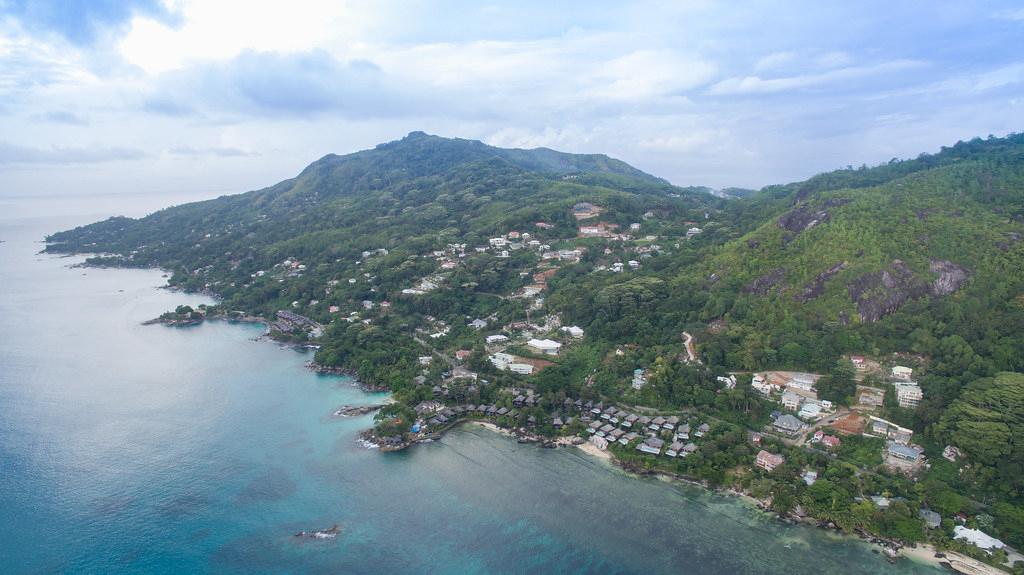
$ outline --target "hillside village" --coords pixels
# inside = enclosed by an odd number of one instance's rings
[[[910,179],[913,173],[939,179],[941,166],[979,170],[961,160],[1018,145],[1015,141],[959,144],[937,155],[861,170],[841,170],[801,183],[768,188],[748,201],[715,199],[701,191],[685,191],[618,163],[605,172],[573,169],[592,160],[563,154],[556,172],[534,172],[501,149],[412,133],[406,139],[346,157],[328,157],[293,181],[255,192],[243,211],[225,204],[210,223],[183,228],[174,209],[139,220],[117,218],[55,236],[53,250],[102,251],[92,265],[169,266],[174,287],[216,294],[223,304],[165,314],[164,323],[187,326],[211,317],[263,319],[276,340],[317,349],[315,369],[355,375],[366,388],[392,391],[396,402],[381,410],[368,440],[388,450],[436,438],[459,421],[486,421],[539,444],[580,443],[634,471],[664,473],[750,494],[776,512],[904,543],[930,541],[999,564],[1014,556],[1012,548],[972,547],[956,536],[969,531],[1020,543],[1017,496],[997,490],[1016,481],[1013,465],[1015,418],[986,408],[994,399],[1016,406],[1018,308],[1012,274],[1022,243],[1005,215],[1017,207],[997,194],[948,210],[945,188]],[[915,205],[880,210],[877,196],[892,197],[913,185]],[[353,167],[373,175],[349,190],[332,177]],[[931,253],[920,238],[941,236],[949,240]],[[966,300],[979,315],[968,319],[958,311]],[[291,240],[280,226],[303,230]]]
[[[546,288],[563,266],[579,264],[589,252],[589,273],[623,273],[637,269],[664,251],[656,234],[638,238],[598,221],[605,208],[583,201],[571,207],[579,227],[575,238],[557,239],[547,235],[553,225],[537,221],[532,231],[513,230],[478,245],[454,244],[419,256],[433,263],[434,269],[403,291],[400,297],[413,298],[438,290],[451,289],[455,272],[473,258],[516,259],[522,286],[497,297],[516,304],[522,315],[503,322],[497,314],[466,319],[464,326],[454,326],[427,314],[415,333],[425,353],[419,357],[415,384],[430,393],[414,406],[415,417],[406,433],[366,436],[384,449],[401,449],[416,442],[433,439],[459,421],[484,420],[515,432],[521,441],[552,442],[560,436],[610,453],[633,469],[663,470],[688,476],[687,458],[713,458],[722,445],[708,439],[740,433],[749,454],[738,461],[749,470],[738,473],[769,478],[785,472],[809,487],[827,472],[827,461],[836,460],[864,474],[886,474],[882,484],[913,485],[930,466],[923,447],[915,441],[913,430],[882,417],[887,396],[903,409],[914,409],[924,397],[911,367],[854,356],[846,358],[857,384],[850,407],[819,397],[816,385],[823,374],[777,371],[715,375],[719,394],[745,386],[775,407],[761,427],[740,426],[699,411],[669,412],[604,400],[597,394],[575,397],[541,393],[529,383],[535,375],[558,363],[563,352],[586,338],[583,328],[563,324],[558,314],[544,313]],[[958,522],[968,546],[991,540],[978,548],[984,554],[1006,546],[981,531],[967,529],[965,516],[944,517],[924,505],[910,511],[925,529],[939,529],[942,520]],[[335,304],[329,310],[348,321],[370,325],[389,309],[390,301],[363,300],[359,308],[346,312]],[[891,494],[907,488],[888,487],[856,496],[883,515],[895,501],[909,501]],[[632,399],[647,386],[648,365],[635,365],[630,379],[621,381],[622,399]],[[677,247],[703,231],[691,225],[682,237],[660,239]],[[643,222],[631,224],[628,231],[638,234],[656,215],[648,211]],[[942,457],[954,464],[958,458],[958,449],[946,445]],[[512,378],[503,385],[492,385],[494,371]],[[366,273],[346,281],[373,283],[374,274]],[[384,248],[362,253],[364,259],[388,255]],[[470,334],[451,344],[453,327]],[[295,320],[293,312],[280,312],[284,321]],[[586,242],[596,238],[604,241],[603,247]],[[795,514],[807,514],[797,505]]]

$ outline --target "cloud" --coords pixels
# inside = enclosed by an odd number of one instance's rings
[[[73,126],[85,126],[90,125],[88,121],[71,112],[62,110],[52,111],[34,115],[33,118],[38,121]]]
[[[17,21],[29,33],[44,35],[55,35],[75,45],[86,46],[94,43],[107,31],[125,31],[132,17],[139,13],[168,23],[177,20],[161,0],[10,0],[0,5],[4,13]]]
[[[738,95],[765,94],[816,87],[904,71],[910,68],[921,66],[920,62],[909,60],[897,60],[870,66],[854,66],[836,69],[820,73],[764,79],[758,76],[732,77],[718,82],[711,86],[707,92],[710,95]]]
[[[774,70],[781,68],[793,62],[796,58],[796,54],[790,50],[783,52],[773,52],[762,57],[755,63],[754,69],[760,72]]]
[[[91,164],[117,161],[138,160],[143,158],[147,155],[141,150],[133,148],[107,147],[64,147],[38,148],[29,147],[0,142],[0,165],[24,164],[53,165]]]
[[[227,158],[230,157],[248,157],[259,156],[259,153],[244,150],[232,147],[218,147],[196,148],[188,146],[176,146],[167,151],[173,155],[197,157],[204,156],[211,156]]]
[[[156,84],[154,94],[144,101],[143,107],[145,111],[168,116],[183,116],[211,111],[230,114],[263,117],[300,118],[330,112],[346,115],[375,117],[386,114],[400,114],[414,99],[412,88],[403,89],[386,76],[376,64],[360,59],[342,62],[322,50],[307,53],[283,54],[246,51],[230,61],[209,63],[184,70],[163,74]]]

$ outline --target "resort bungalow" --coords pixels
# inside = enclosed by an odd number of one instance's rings
[[[683,448],[682,452],[680,454],[681,457],[684,457],[697,451],[698,447],[695,443],[690,442],[686,444]]]
[[[660,416],[656,416],[647,427],[653,431],[657,431],[660,430],[662,426],[665,422],[664,418]]]
[[[710,431],[710,425],[706,423],[702,423],[697,429],[694,435],[699,438],[703,436]]]
[[[667,418],[663,424],[662,423],[662,428],[668,430],[674,430],[679,421],[678,416],[671,416]]]
[[[683,442],[677,441],[671,444],[666,451],[665,454],[670,457],[677,457],[682,450],[684,446]]]
[[[625,446],[634,441],[640,436],[634,432],[629,432],[619,438],[618,442],[622,445]]]
[[[770,472],[785,462],[784,456],[777,454],[773,454],[764,450],[762,450],[757,454],[755,462],[756,466],[768,472]]]
[[[606,424],[601,427],[596,435],[603,437],[607,436],[610,433],[616,428],[610,424]]]
[[[682,440],[686,440],[690,438],[690,426],[688,423],[684,423],[684,424],[678,427],[676,431],[675,438]]]
[[[553,422],[552,424],[555,429],[560,429],[563,425],[563,421],[560,416],[556,416],[553,418]]]
[[[610,441],[617,441],[625,435],[625,431],[621,429],[615,429],[607,435]]]
[[[593,415],[596,416],[600,416],[603,410],[603,403],[599,403],[595,405],[590,409],[590,410]]]
[[[802,421],[792,415],[786,414],[780,416],[774,420],[773,425],[774,429],[786,435],[792,436],[797,434],[806,427]]]
[[[649,437],[640,444],[637,449],[645,453],[659,455],[664,444],[664,441],[655,437]]]
[[[553,356],[558,354],[562,344],[552,340],[546,339],[531,339],[527,342],[527,346],[532,352]]]
[[[630,414],[622,421],[622,426],[625,428],[632,428],[633,424],[636,423],[639,418],[640,417],[634,414]]]

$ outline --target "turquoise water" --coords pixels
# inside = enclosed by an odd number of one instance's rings
[[[662,481],[632,478],[574,449],[547,450],[523,445],[481,428],[464,426],[438,442],[393,455],[360,448],[354,438],[371,418],[332,419],[330,412],[340,404],[377,403],[383,396],[362,393],[345,378],[316,376],[303,368],[309,355],[254,340],[261,327],[218,323],[180,329],[138,324],[180,303],[200,303],[203,298],[153,289],[164,282],[159,271],[70,269],[75,260],[36,255],[43,233],[95,218],[71,215],[56,219],[8,218],[0,225],[0,357],[0,571],[7,573],[744,573],[938,573],[905,560],[892,567],[866,545],[814,529],[782,525],[733,499]],[[334,541],[295,540],[292,533],[338,524],[344,532]]]

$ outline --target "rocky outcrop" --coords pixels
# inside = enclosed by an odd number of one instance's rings
[[[819,297],[824,291],[825,283],[841,271],[847,267],[848,263],[844,261],[836,264],[816,276],[814,280],[804,286],[800,293],[793,297],[798,301],[805,302]]]
[[[939,275],[932,283],[931,288],[932,294],[938,296],[948,295],[956,291],[966,282],[969,277],[967,270],[947,260],[932,260],[930,264],[930,271]]]
[[[777,268],[769,273],[754,280],[743,288],[743,292],[762,296],[766,295],[774,289],[782,284],[785,278],[786,272],[785,268]]]
[[[840,198],[834,198],[824,201],[819,209],[804,205],[797,207],[780,216],[778,224],[783,229],[790,233],[785,236],[784,240],[786,244],[802,232],[822,223],[826,223],[831,220],[832,214],[828,209],[844,205],[851,200]]]
[[[1007,251],[1013,247],[1017,243],[1021,241],[1021,234],[1014,232],[1005,232],[1006,239],[995,242],[996,247],[1002,251]]]
[[[874,322],[886,315],[894,312],[908,301],[927,295],[930,291],[930,286],[926,281],[918,277],[901,261],[895,260],[889,267],[879,271],[863,274],[847,285],[848,293],[856,305],[861,321],[869,323]]]
[[[938,296],[946,296],[960,289],[969,278],[969,274],[965,268],[946,260],[931,260],[930,271],[938,276],[931,283],[916,274],[901,261],[895,260],[888,268],[862,275],[847,285],[848,293],[856,305],[861,320],[868,323],[876,321],[886,315],[894,312],[907,302],[927,295]]]

